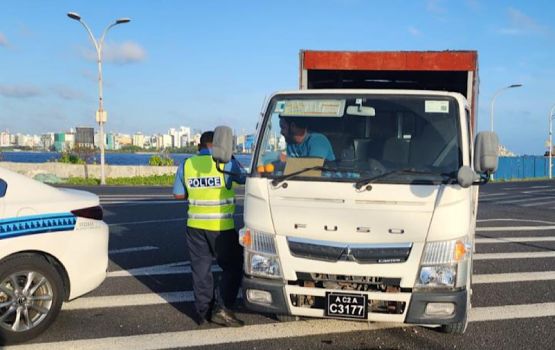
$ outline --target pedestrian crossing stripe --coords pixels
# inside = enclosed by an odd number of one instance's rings
[[[27,235],[44,233],[58,231],[66,231],[73,230],[75,226],[77,218],[72,213],[57,213],[51,214],[15,217],[0,220],[0,239],[4,239]]]

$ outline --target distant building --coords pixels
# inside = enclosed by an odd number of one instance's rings
[[[133,146],[138,146],[136,147],[144,148],[145,146],[145,136],[140,132],[138,132],[134,134],[132,138],[132,142]]]
[[[55,151],[60,152],[66,151],[65,138],[65,133],[55,133],[54,136],[54,147]]]
[[[40,148],[44,150],[49,151],[53,149],[54,147],[54,133],[45,133],[40,136]]]
[[[124,146],[129,146],[133,144],[132,136],[128,134],[119,134],[119,133],[115,135],[115,147],[116,149],[120,149]]]
[[[90,127],[76,127],[75,136],[75,145],[86,148],[94,148],[95,142],[94,128]]]
[[[4,131],[0,132],[0,147],[7,147],[11,146],[10,137],[10,133],[7,131]]]

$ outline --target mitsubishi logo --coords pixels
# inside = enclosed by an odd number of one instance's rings
[[[352,253],[351,249],[348,245],[340,257],[339,260],[344,261],[357,261]]]

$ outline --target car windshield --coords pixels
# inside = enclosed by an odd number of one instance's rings
[[[462,163],[459,117],[459,108],[456,99],[448,96],[402,95],[277,95],[271,102],[263,124],[262,137],[258,140],[253,174],[275,179],[285,177],[295,180],[312,181],[344,181],[355,182],[390,172],[388,176],[378,177],[374,182],[403,183],[435,183],[445,181],[447,174],[456,174]],[[316,169],[311,171],[299,171],[308,168]],[[298,175],[286,176],[298,172]]]

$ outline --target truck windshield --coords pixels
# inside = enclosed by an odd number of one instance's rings
[[[401,95],[277,95],[271,102],[263,124],[262,136],[259,140],[255,156],[255,174],[275,179],[296,173],[300,174],[286,177],[292,180],[315,181],[343,181],[356,183],[364,179],[378,176],[374,182],[401,183],[428,183],[433,184],[446,181],[446,174],[455,175],[462,164],[459,111],[458,103],[454,98],[447,96]],[[299,171],[312,167],[312,171]],[[391,173],[381,178],[377,175]]]

